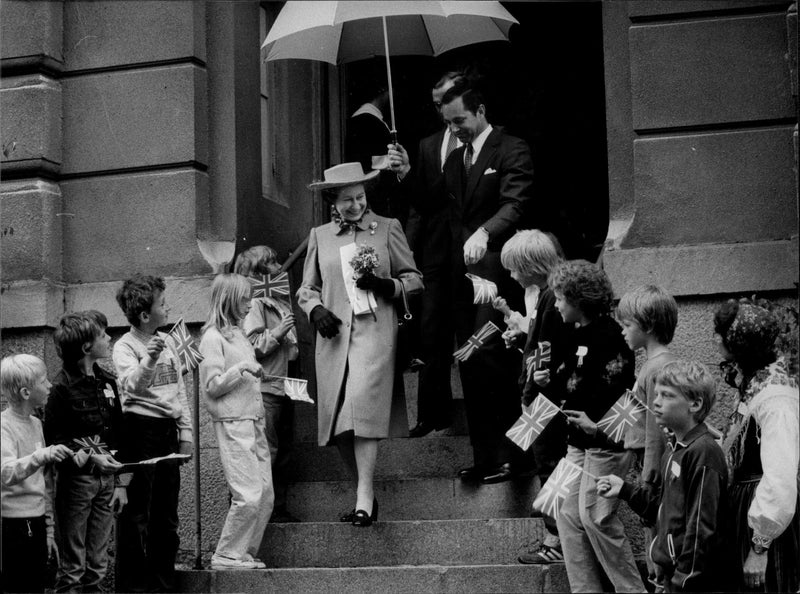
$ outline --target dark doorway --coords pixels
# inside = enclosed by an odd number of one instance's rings
[[[419,139],[435,131],[439,124],[431,104],[430,89],[440,73],[447,70],[468,67],[482,77],[487,98],[487,109],[490,122],[526,140],[531,147],[535,169],[535,199],[522,227],[535,227],[554,232],[561,242],[568,258],[597,259],[607,233],[609,217],[601,2],[504,2],[505,6],[520,22],[511,29],[510,43],[489,43],[459,48],[436,58],[398,56],[392,58],[397,127],[400,141],[414,158]],[[345,90],[342,103],[345,118],[358,108],[361,98],[357,96],[365,78],[383,74],[381,61],[354,63],[343,68]]]

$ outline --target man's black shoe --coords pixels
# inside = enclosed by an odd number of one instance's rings
[[[513,479],[513,474],[511,466],[509,463],[505,463],[482,477],[482,484],[493,484],[507,481]]]
[[[486,471],[484,468],[477,467],[473,466],[462,469],[458,472],[458,476],[462,481],[477,482],[481,481]]]
[[[417,423],[417,425],[409,431],[409,437],[412,438],[424,437],[434,430],[438,431],[446,428],[450,426],[450,423],[442,423],[436,424],[422,421]]]

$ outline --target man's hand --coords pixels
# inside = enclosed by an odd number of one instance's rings
[[[488,233],[480,227],[467,240],[464,245],[464,260],[466,265],[471,265],[480,261],[487,251],[488,237]]]
[[[178,453],[182,455],[187,455],[190,457],[180,461],[180,464],[184,464],[189,462],[192,458],[193,454],[193,443],[189,441],[185,441],[181,440],[179,443],[179,449]]]
[[[407,175],[410,170],[410,165],[408,155],[403,146],[398,143],[386,145],[388,149],[389,165],[390,169],[397,174],[398,178],[402,180]]]
[[[95,454],[91,456],[91,460],[95,466],[103,474],[112,474],[122,469],[122,465],[109,454]]]
[[[166,346],[165,340],[161,337],[155,334],[149,341],[146,346],[146,349],[149,356],[153,361],[157,360],[160,354]]]
[[[109,506],[112,510],[114,514],[119,514],[127,503],[128,502],[127,493],[127,489],[122,486],[117,486],[114,490]]]
[[[581,429],[585,433],[591,436],[595,435],[597,431],[597,424],[591,421],[584,411],[579,411],[565,410],[563,411],[567,418],[568,424],[573,425]]]
[[[619,476],[613,475],[606,475],[598,478],[597,483],[597,490],[598,494],[605,498],[613,498],[618,497],[624,481]]]

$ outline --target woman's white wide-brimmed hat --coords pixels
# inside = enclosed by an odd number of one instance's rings
[[[359,162],[349,162],[333,166],[324,171],[324,180],[313,182],[307,188],[314,190],[322,190],[347,186],[362,183],[366,183],[373,180],[381,173],[378,169],[365,174],[361,165]]]

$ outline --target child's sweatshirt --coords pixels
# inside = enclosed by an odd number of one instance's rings
[[[555,381],[543,391],[562,390],[565,400],[564,409],[584,411],[591,420],[596,422],[602,418],[619,398],[634,382],[635,360],[634,355],[623,339],[620,326],[608,315],[601,315],[586,325],[577,327],[572,336],[571,345],[563,365],[557,372]],[[608,448],[608,438],[595,438],[584,433],[580,428],[571,426],[568,429],[568,444],[583,449],[598,447]]]
[[[9,407],[0,414],[1,450],[0,476],[2,485],[0,492],[2,518],[31,518],[45,516],[47,520],[47,532],[49,538],[53,536],[52,506],[53,484],[51,466],[45,465],[42,450],[45,446],[41,421],[33,416],[20,414]]]
[[[166,339],[166,345],[155,362],[150,358],[147,351],[147,345],[152,337],[131,326],[131,330],[119,339],[113,348],[113,361],[116,369],[123,412],[158,418],[171,418],[176,420],[180,432],[179,441],[192,441],[192,427],[186,391],[181,372],[180,359],[173,342],[160,332],[159,336]]]
[[[282,340],[278,340],[273,331],[282,319],[282,315],[290,312],[290,305],[280,300],[267,297],[253,299],[251,309],[243,323],[244,332],[254,348],[256,357],[262,368],[261,392],[277,395],[285,395],[284,383],[280,376],[286,377],[288,371],[288,362],[297,359],[298,354],[297,337],[296,331],[293,327]]]
[[[255,420],[264,417],[264,410],[260,388],[260,380],[249,373],[242,373],[236,365],[244,361],[256,362],[254,349],[239,327],[226,327],[224,336],[216,327],[209,327],[203,334],[199,349],[204,358],[200,365],[200,384],[210,415],[214,421],[240,420],[249,419]]]

